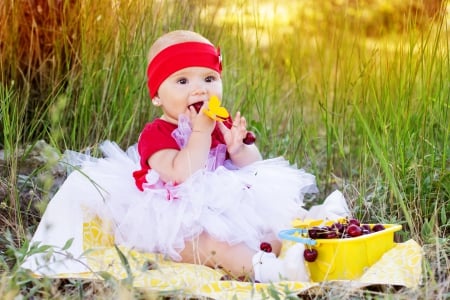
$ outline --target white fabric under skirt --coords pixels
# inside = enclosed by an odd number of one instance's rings
[[[217,239],[232,244],[245,243],[253,249],[258,250],[261,242],[269,235],[275,235],[281,230],[291,227],[291,219],[304,215],[303,200],[304,193],[316,193],[315,177],[301,169],[297,168],[281,157],[259,161],[241,169],[231,170],[222,166],[214,171],[198,171],[182,184],[151,189],[147,188],[142,192],[137,189],[132,173],[140,168],[138,156],[135,145],[125,152],[114,143],[107,141],[100,146],[106,158],[97,159],[85,156],[80,168],[73,171],[50,202],[33,239],[46,244],[62,246],[70,238],[75,237],[74,244],[83,242],[77,240],[82,229],[82,223],[96,216],[111,222],[116,243],[142,251],[163,253],[175,260],[180,260],[179,251],[184,248],[186,239],[196,238],[201,232],[206,232]],[[72,152],[71,162],[77,164],[73,158],[83,157]]]

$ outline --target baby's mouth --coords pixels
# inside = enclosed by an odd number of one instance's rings
[[[199,102],[194,103],[188,106],[189,108],[193,106],[197,113],[199,113],[201,108],[202,107],[204,102],[203,101],[199,101]]]

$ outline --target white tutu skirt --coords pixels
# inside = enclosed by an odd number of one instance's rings
[[[176,261],[181,259],[179,252],[184,249],[186,240],[194,239],[202,233],[206,233],[218,240],[227,242],[231,245],[242,243],[255,250],[259,250],[260,243],[276,236],[280,230],[290,228],[292,219],[304,215],[305,211],[302,207],[304,194],[317,192],[314,176],[291,165],[282,157],[260,161],[240,169],[228,169],[222,165],[213,171],[199,170],[186,181],[178,185],[161,185],[157,187],[148,187],[141,191],[136,187],[133,172],[140,169],[139,158],[136,146],[131,147],[125,152],[114,143],[107,141],[100,146],[105,158],[94,158],[88,155],[70,151],[66,153],[68,163],[78,167],[73,170],[50,202],[31,241],[63,248],[69,239],[73,240],[69,250],[75,256],[83,254],[83,223],[97,217],[112,225],[112,233],[117,244],[145,252],[161,253]],[[44,262],[49,273],[84,271],[80,264],[61,259],[61,264],[56,256],[53,265]],[[24,263],[24,267],[43,273],[41,257],[33,256]],[[152,170],[151,177],[159,176]]]
[[[136,147],[132,147],[125,153],[115,143],[105,142],[100,146],[106,158],[92,160],[83,163],[81,170],[86,182],[91,187],[73,186],[79,202],[85,211],[85,218],[96,216],[111,221],[116,243],[142,251],[164,253],[174,260],[182,259],[178,253],[185,247],[185,240],[194,238],[204,232],[219,240],[233,244],[244,243],[253,249],[258,250],[261,242],[269,235],[275,235],[281,230],[291,227],[291,221],[302,213],[303,198],[304,194],[317,192],[314,176],[292,166],[283,157],[259,161],[244,168],[231,170],[221,166],[214,171],[199,170],[186,181],[176,186],[169,185],[157,188],[146,188],[142,192],[136,187],[132,173],[140,168]]]

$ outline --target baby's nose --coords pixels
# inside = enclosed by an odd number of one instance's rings
[[[207,93],[207,89],[206,88],[204,85],[198,85],[193,89],[192,94],[195,95],[202,95]]]

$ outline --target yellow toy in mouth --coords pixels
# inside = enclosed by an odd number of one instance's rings
[[[222,121],[226,120],[229,116],[227,109],[219,105],[221,104],[219,99],[217,96],[213,95],[214,96],[211,96],[209,100],[207,109],[204,109],[203,112],[212,119],[218,121]]]

